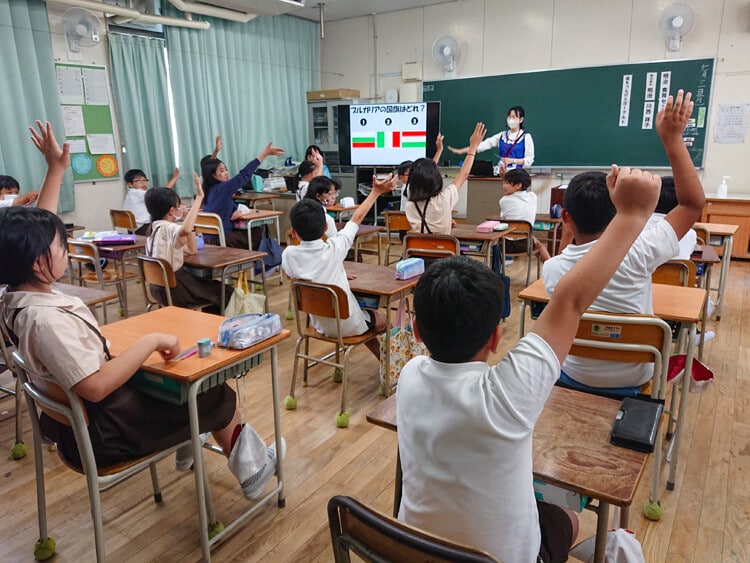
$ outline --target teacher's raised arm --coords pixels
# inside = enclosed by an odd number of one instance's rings
[[[484,140],[477,148],[477,152],[483,152],[494,148],[498,149],[498,156],[501,170],[529,167],[534,163],[534,144],[531,135],[522,126],[526,115],[522,106],[514,106],[507,111],[507,125],[508,129],[498,133]],[[455,148],[448,145],[449,150],[455,154],[467,154],[470,147]]]

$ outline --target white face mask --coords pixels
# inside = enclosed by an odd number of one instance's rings
[[[519,127],[521,121],[517,118],[507,118],[507,125],[510,129],[514,129]]]
[[[174,216],[175,221],[179,221],[183,219],[183,215],[182,211],[178,209],[177,211],[173,213],[173,218]]]

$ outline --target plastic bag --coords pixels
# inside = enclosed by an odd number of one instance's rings
[[[417,355],[424,355],[428,353],[424,344],[418,341],[413,333],[411,313],[408,299],[404,298],[401,301],[393,322],[390,335],[390,362],[389,367],[390,375],[391,391],[396,387],[400,373],[407,362]],[[383,389],[385,384],[385,365],[384,361],[386,337],[385,333],[379,336],[381,361],[380,366],[380,382]]]
[[[605,550],[605,559],[606,563],[646,563],[640,542],[636,538],[634,532],[622,528],[614,530],[607,531],[606,547]],[[593,563],[594,559],[595,539],[595,535],[584,540],[575,546],[569,553],[570,556],[586,563]]]
[[[264,313],[266,299],[265,295],[258,293],[251,293],[246,271],[241,271],[237,279],[237,285],[225,309],[224,313],[226,317],[234,317],[245,314],[254,313]]]
[[[691,374],[691,380],[689,386],[689,392],[695,393],[699,393],[706,389],[713,381],[715,376],[712,370],[697,359],[693,358]],[[669,361],[667,381],[671,382],[683,374],[686,363],[686,354],[678,354],[670,357]]]

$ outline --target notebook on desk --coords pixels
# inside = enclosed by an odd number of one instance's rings
[[[480,160],[475,160],[471,168],[469,176],[472,177],[493,177],[493,166],[492,161]]]

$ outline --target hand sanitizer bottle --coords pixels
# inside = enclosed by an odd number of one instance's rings
[[[728,190],[727,180],[731,180],[731,176],[723,176],[722,181],[717,191],[717,198],[721,198],[723,199],[727,198]]]

